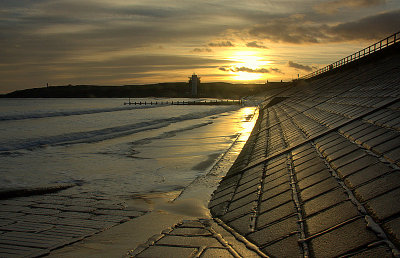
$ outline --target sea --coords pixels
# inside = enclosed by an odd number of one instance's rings
[[[123,105],[129,100],[120,98],[58,99],[45,98],[23,99],[8,99],[2,98],[0,104],[0,189],[38,188],[56,184],[77,184],[87,192],[93,192],[110,198],[148,193],[178,191],[193,183],[197,178],[206,175],[238,140],[243,145],[254,125],[257,112],[257,103],[249,101],[247,105],[231,105],[227,106],[209,105]],[[202,101],[210,99],[181,99],[148,98],[144,99],[130,99],[131,102]]]

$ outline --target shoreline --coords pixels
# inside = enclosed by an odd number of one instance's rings
[[[158,234],[184,220],[212,219],[208,205],[213,192],[234,162],[243,148],[258,118],[259,110],[256,108],[251,119],[253,124],[250,132],[243,132],[238,136],[225,153],[221,154],[211,167],[207,174],[198,177],[182,190],[173,192],[148,194],[142,195],[138,198],[130,201],[126,200],[127,204],[137,208],[146,206],[152,210],[141,216],[84,239],[76,243],[51,251],[48,257],[113,257],[126,255],[140,246],[153,236]]]

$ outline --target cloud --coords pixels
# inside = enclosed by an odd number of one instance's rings
[[[304,16],[292,15],[293,16],[281,17],[276,17],[268,20],[261,24],[253,26],[249,31],[249,35],[262,39],[266,39],[270,40],[274,42],[283,42],[299,44],[306,43],[319,43],[321,36],[325,36],[321,32],[322,28],[323,29],[321,24],[311,22],[304,18]]]
[[[341,42],[353,40],[379,40],[397,32],[400,27],[400,9],[391,11],[365,17],[353,21],[338,23],[331,25],[314,21],[312,17],[301,15],[294,15],[286,17],[279,17],[267,20],[264,24],[253,26],[249,31],[250,35],[264,40],[267,39],[276,42],[283,42],[295,44],[318,43]]]
[[[210,67],[209,74],[218,72],[216,68],[222,66],[228,62],[222,50],[239,45],[234,42],[245,42],[246,46],[263,49],[272,42],[299,44],[319,43],[322,48],[324,43],[353,41],[348,45],[343,45],[340,51],[347,47],[358,48],[364,40],[378,40],[395,32],[400,28],[398,0],[386,1],[386,5],[379,5],[384,0],[329,0],[321,1],[267,0],[241,1],[237,0],[223,1],[204,1],[200,4],[193,0],[164,1],[156,0],[141,1],[111,0],[2,0],[0,14],[0,91],[7,87],[30,87],[36,85],[43,85],[43,80],[56,84],[69,83],[71,78],[83,81],[72,81],[73,84],[108,81],[148,77],[152,80],[168,78],[170,74],[181,76],[180,72],[186,73],[186,67],[200,67],[205,71]],[[327,48],[313,49],[316,56],[325,51],[322,58],[311,57],[302,45],[294,53],[293,46],[281,45],[278,54],[271,49],[271,54],[283,55],[285,60],[299,60],[303,57],[310,59],[316,58],[320,63],[327,63],[326,55],[333,56],[339,49]],[[335,15],[326,15],[313,9],[316,3],[326,3],[324,8],[332,12],[336,11]],[[280,73],[269,66],[264,70],[245,68],[239,68],[244,71]],[[186,59],[182,57],[199,57],[201,52],[208,55],[210,60]],[[235,68],[221,67],[228,72]],[[214,59],[209,56],[220,56]],[[221,62],[218,58],[226,60]]]
[[[288,66],[296,69],[301,70],[308,71],[308,72],[312,71],[312,67],[305,65],[300,64],[292,62],[293,61],[289,61],[288,64]]]
[[[313,7],[315,8],[313,9],[320,13],[327,14],[333,14],[337,13],[340,9],[344,8],[359,9],[357,8],[377,6],[385,4],[386,0],[332,0],[334,1],[329,1],[320,3]]]
[[[233,70],[236,72],[240,72],[255,73],[270,73],[270,71],[268,69],[264,68],[253,69],[246,67],[237,67]]]
[[[197,53],[209,52],[212,52],[212,49],[208,48],[195,48],[191,51]]]
[[[329,28],[329,33],[335,36],[336,40],[340,41],[351,40],[357,40],[361,39],[368,40],[375,40],[382,39],[394,33],[398,32],[400,25],[400,9],[398,10],[367,17],[353,22],[343,23],[333,26]]]
[[[256,73],[270,73],[270,70],[265,68],[251,69],[253,68],[243,67],[231,67],[223,66],[218,68],[219,70],[227,72],[239,72]]]
[[[275,73],[284,74],[280,69],[276,68],[271,68],[270,70],[274,71]]]
[[[251,41],[253,42],[249,42],[245,45],[248,47],[257,48],[265,49],[268,49],[268,47],[258,44],[257,41]]]
[[[220,41],[222,42],[218,42],[214,43],[212,42],[208,44],[208,46],[213,47],[234,47],[235,45],[230,41]]]

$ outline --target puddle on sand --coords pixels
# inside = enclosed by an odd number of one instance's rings
[[[156,206],[157,206],[162,203],[167,203],[171,202],[181,194],[181,190],[174,190],[176,191],[162,192],[139,193],[123,197],[125,202],[126,202],[129,207],[139,210],[148,211],[154,211]]]

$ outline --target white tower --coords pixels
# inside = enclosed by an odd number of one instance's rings
[[[197,90],[198,86],[200,83],[200,77],[199,77],[195,74],[194,74],[190,77],[189,78],[189,85],[191,88],[191,92],[192,96],[197,96]]]

